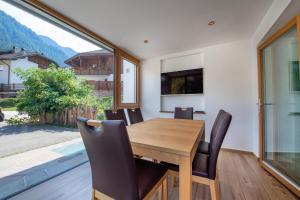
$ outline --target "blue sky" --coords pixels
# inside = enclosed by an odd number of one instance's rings
[[[60,45],[64,47],[69,47],[73,49],[78,52],[83,52],[97,50],[101,49],[101,48],[74,35],[39,18],[9,4],[1,0],[0,1],[0,9],[17,20],[20,23],[31,29],[36,33],[40,35],[44,35],[47,36],[52,39]]]

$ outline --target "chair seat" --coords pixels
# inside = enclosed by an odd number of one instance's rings
[[[208,175],[208,170],[209,160],[209,156],[205,154],[199,154],[197,153],[194,158],[193,163],[193,165],[192,174],[197,176],[206,177],[207,179]]]
[[[139,195],[140,199],[143,199],[152,189],[163,176],[164,176],[168,169],[166,166],[141,159],[136,158],[135,160],[136,166],[136,171],[138,179],[138,183]]]
[[[200,142],[197,149],[197,153],[209,154],[209,149],[210,143],[209,142],[201,141]]]
[[[193,175],[203,177],[208,178],[208,166],[209,156],[205,154],[201,154],[197,153],[194,158],[192,166],[192,173]],[[179,171],[179,166],[177,165],[164,162],[161,163],[165,165],[169,168],[169,169],[175,171]]]

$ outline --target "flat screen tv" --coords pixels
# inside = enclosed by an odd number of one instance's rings
[[[169,72],[165,73],[161,73],[161,95],[180,94],[202,94],[203,92],[203,68],[197,68],[199,69],[194,69],[188,70]]]

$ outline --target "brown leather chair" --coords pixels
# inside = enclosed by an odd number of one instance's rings
[[[141,111],[141,109],[139,108],[128,108],[127,111],[130,123],[131,124],[133,124],[141,122],[145,121],[143,119],[143,117]]]
[[[185,108],[175,107],[175,111],[174,118],[177,119],[188,119],[193,120],[193,107],[189,107]]]
[[[167,173],[167,169],[165,166],[148,161],[134,158],[126,127],[124,121],[118,120],[108,120],[101,122],[102,126],[99,128],[87,125],[88,118],[78,118],[77,122],[90,162],[92,174],[93,199],[105,199],[138,200],[148,198],[157,190],[159,189],[161,196],[162,194],[162,187],[168,186],[166,182]],[[162,195],[167,199],[167,194]]]
[[[128,124],[125,113],[123,109],[119,109],[115,110],[106,110],[104,111],[106,119],[109,120],[122,120],[124,121],[126,126],[128,125]]]
[[[210,147],[210,155],[197,153],[196,154],[193,161],[192,170],[192,180],[198,183],[208,185],[210,186],[211,196],[213,200],[218,200],[220,195],[219,192],[217,172],[217,162],[220,150],[224,139],[228,129],[231,122],[232,116],[225,111],[221,113],[217,126],[213,131],[215,131],[215,136],[212,141]],[[178,171],[179,169],[177,165],[167,163],[163,163],[169,167],[169,174],[171,175],[178,176]]]
[[[211,133],[210,138],[210,142],[202,141],[201,140],[198,146],[197,153],[209,154],[210,143],[211,143],[215,136],[216,132],[215,130],[220,123],[218,123],[223,112],[225,112],[225,111],[221,109],[218,114],[214,122]]]

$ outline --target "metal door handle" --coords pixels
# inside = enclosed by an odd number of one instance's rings
[[[273,105],[273,103],[265,103],[262,105]]]

